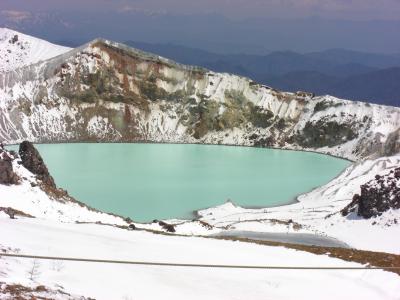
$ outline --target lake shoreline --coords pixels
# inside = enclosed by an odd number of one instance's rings
[[[252,145],[227,144],[223,143],[216,144],[214,143],[205,143],[201,142],[197,143],[183,142],[171,142],[149,141],[139,140],[137,141],[105,141],[107,142],[99,141],[68,141],[46,142],[32,142],[33,144],[38,145],[64,144],[160,144],[183,145],[197,145],[216,146],[239,147],[249,148],[266,149],[289,151],[301,152],[312,153],[329,156],[335,158],[345,160],[352,163],[356,163],[358,162],[345,157],[339,156],[329,153],[320,152],[316,150],[306,149],[294,149],[275,147],[263,147]],[[21,143],[12,143],[8,144],[4,143],[5,146],[16,146]]]
[[[233,205],[246,209],[252,209],[263,210],[280,207],[289,206],[299,202],[298,197],[307,193],[308,193],[321,186],[321,185],[317,184],[317,185],[306,189],[292,196],[289,199],[280,201],[271,201],[274,199],[286,198],[285,197],[279,196],[282,192],[278,193],[278,197],[269,195],[265,201],[257,200],[254,202],[264,202],[257,204],[256,203],[247,205],[243,203],[243,199],[252,197],[256,199],[262,197],[261,195],[257,196],[252,195],[247,196],[241,195],[243,196],[236,195],[236,197],[234,196],[235,194],[234,190],[229,189],[226,191],[230,191],[234,194],[229,194],[228,197],[224,198],[212,196],[207,198],[213,199],[225,199],[222,201],[217,204],[208,205],[204,205],[194,210],[190,210],[185,213],[180,213],[174,216],[173,214],[166,216],[162,217],[155,214],[154,216],[150,216],[147,221],[145,220],[141,220],[136,217],[130,213],[127,213],[115,211],[106,207],[99,206],[86,200],[84,203],[91,207],[96,207],[97,210],[103,211],[114,214],[127,216],[135,220],[135,219],[140,220],[139,222],[144,224],[151,223],[151,220],[156,219],[168,220],[172,219],[189,220],[197,220],[199,217],[198,211],[200,211],[209,208],[213,208],[223,204],[230,201],[236,204]],[[226,146],[224,145],[207,144],[193,143],[160,143],[146,142],[136,143],[138,142],[132,143],[124,143],[120,142],[114,143],[82,143],[43,143],[36,145],[59,145],[63,144],[67,145],[78,144],[83,146],[88,145],[100,144],[103,145],[143,145],[181,145],[204,146],[209,146],[207,147],[216,146]],[[294,153],[299,152],[312,153],[316,155],[320,158],[327,157],[331,157],[345,162],[349,160],[347,160],[336,157],[314,152],[306,151],[292,150],[288,149],[270,148],[259,147],[245,146],[229,145],[226,147],[238,148],[259,149],[260,152],[256,152],[253,155],[245,151],[246,155],[243,159],[246,166],[251,166],[254,161],[252,162],[246,159],[247,154],[253,156],[257,153],[262,156],[264,153],[263,148],[268,154],[268,150],[275,151],[288,150],[283,152],[290,152]],[[268,170],[271,167],[274,165],[270,165],[268,161],[271,160],[276,161],[277,158],[271,157],[265,161],[260,158],[255,156],[255,161],[263,161],[263,164],[268,164],[264,166],[264,170]],[[74,197],[78,199],[89,199],[87,197],[74,193]],[[334,178],[329,178],[327,182],[328,182],[341,174],[348,166],[346,166],[340,170],[338,174]],[[60,186],[67,188],[71,193],[71,187],[61,181]],[[277,192],[279,188],[275,189],[271,189],[266,191],[267,196],[271,190],[272,195]],[[204,204],[211,201],[204,201],[205,197],[203,197],[199,203],[203,203]],[[179,158],[172,157],[171,161],[173,162],[175,159],[179,162]],[[274,166],[279,168],[279,159],[283,159],[283,157],[278,159],[277,164]],[[220,155],[224,152],[216,152],[216,155]],[[293,176],[289,178],[289,183],[290,185],[290,180],[294,180]],[[205,155],[211,157],[209,153],[204,152]],[[262,178],[264,175],[259,174],[258,178]],[[305,158],[295,158],[295,161],[299,159],[303,160]],[[284,173],[280,175],[286,178],[284,170]],[[106,157],[110,157],[111,153],[107,152],[110,155],[106,155]],[[314,156],[307,158],[313,160]],[[287,174],[288,168],[284,168]],[[277,183],[281,181],[277,177]],[[122,193],[122,198],[126,198],[126,194],[125,197]],[[231,153],[242,153],[235,151]],[[187,157],[183,156],[183,159],[188,159]],[[88,170],[93,169],[87,166]],[[92,153],[96,149],[91,149]],[[72,173],[67,171],[65,174]],[[92,195],[91,198],[97,198]],[[104,157],[104,154],[99,155]],[[55,172],[53,168],[52,173]],[[304,166],[300,167],[304,169]],[[256,176],[257,179],[256,174],[251,176]],[[10,144],[6,146],[11,146]],[[92,146],[88,148],[93,148]],[[291,157],[290,155],[287,159]],[[258,169],[260,168],[256,168],[256,170]],[[299,188],[297,185],[297,189]],[[280,190],[284,190],[283,188]],[[276,152],[269,152],[274,153]],[[298,155],[294,156],[297,157]],[[124,167],[121,168],[124,169]],[[125,156],[127,155],[122,155]],[[57,170],[58,166],[56,169]],[[283,193],[286,194],[288,193]],[[139,198],[141,197],[136,197]]]

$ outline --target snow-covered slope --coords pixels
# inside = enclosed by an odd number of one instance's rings
[[[245,209],[230,203],[217,207],[199,211],[202,220],[222,230],[234,230],[264,232],[275,232],[312,233],[336,238],[355,248],[400,254],[400,240],[396,238],[400,233],[400,209],[389,210],[376,217],[365,219],[354,214],[342,216],[341,210],[351,202],[355,194],[360,193],[360,186],[374,179],[376,175],[383,176],[400,166],[400,155],[389,157],[384,157],[374,160],[369,160],[350,166],[339,176],[327,184],[299,197],[297,204],[265,209]],[[206,230],[197,229],[197,233],[207,234]],[[182,232],[187,231],[188,223],[182,228]],[[181,231],[178,225],[177,232]]]
[[[52,44],[46,41],[20,33],[6,28],[0,28],[0,73],[9,71],[41,61],[43,61],[69,51],[70,48]]]
[[[249,299],[320,299],[397,299],[400,292],[400,278],[397,274],[376,270],[360,271],[332,270],[255,270],[178,267],[140,266],[52,261],[37,261],[38,269],[33,281],[26,272],[32,269],[33,261],[29,260],[1,257],[0,262],[0,281],[10,283],[17,282],[25,286],[36,286],[40,284],[53,289],[62,289],[73,294],[89,296],[99,300],[118,299]],[[10,253],[18,252],[24,254],[105,259],[183,263],[253,265],[358,267],[360,264],[348,262],[322,255],[318,255],[290,249],[237,242],[188,237],[156,235],[148,232],[129,231],[111,227],[92,224],[74,224],[32,219],[23,219],[11,220],[0,212],[0,225],[2,233],[1,248],[11,248]]]
[[[37,178],[37,176],[25,168],[18,156],[15,157],[11,154],[0,149],[0,163],[3,162],[3,153],[8,153],[7,155],[12,161],[12,169],[18,179],[18,184],[2,184],[0,181],[0,208],[10,208],[38,218],[63,222],[100,222],[108,224],[128,225],[121,217],[115,216],[97,211],[86,206],[72,198],[65,192],[61,190],[49,188],[47,185]],[[0,168],[0,174],[4,171]]]
[[[139,51],[120,44],[100,39],[43,62],[0,75],[0,139],[10,143],[20,142],[25,139],[38,142],[87,141],[141,141],[226,144],[307,150],[328,153],[353,160],[397,154],[400,150],[400,108],[376,105],[339,99],[329,96],[314,97],[306,92],[286,93],[256,83],[249,79],[229,74],[215,73],[201,68],[181,65],[167,59]]]

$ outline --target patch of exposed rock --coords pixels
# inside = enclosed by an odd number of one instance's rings
[[[173,233],[176,231],[175,228],[176,227],[172,224],[169,224],[162,221],[159,221],[158,223],[162,228],[168,232]]]
[[[355,194],[351,203],[341,211],[342,215],[346,216],[353,212],[364,218],[370,218],[382,215],[382,213],[391,209],[400,209],[400,166],[384,176],[376,175],[374,179],[361,186],[361,194]]]
[[[0,147],[0,184],[17,184],[19,180],[18,176],[14,173],[12,163],[13,159],[14,161],[14,156],[8,152],[3,149],[3,147]]]
[[[0,282],[0,299],[5,299],[34,300],[38,299],[47,300],[57,299],[76,300],[92,300],[94,299],[78,295],[72,295],[66,292],[63,287],[60,286],[58,289],[53,289],[49,287],[42,285],[31,286],[27,286],[19,284],[11,284],[3,282]]]
[[[39,153],[32,143],[28,141],[25,141],[20,144],[19,149],[19,153],[23,166],[31,172],[37,176],[37,178],[47,185],[54,188],[56,187],[54,180],[49,173],[48,169]]]
[[[0,207],[0,212],[3,212],[8,215],[11,219],[15,219],[15,216],[19,216],[31,218],[35,218],[33,216],[22,211],[14,209],[15,208],[9,207]]]

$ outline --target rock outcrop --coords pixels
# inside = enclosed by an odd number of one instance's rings
[[[353,212],[364,218],[370,218],[378,216],[390,209],[400,209],[400,167],[392,170],[384,176],[376,175],[375,179],[361,186],[361,193],[353,196],[352,202],[341,211],[342,215],[346,216]]]
[[[37,176],[37,178],[47,185],[51,187],[56,188],[54,180],[49,173],[48,169],[39,153],[32,143],[27,141],[25,141],[20,144],[19,149],[19,153],[23,166],[31,172]]]
[[[25,217],[34,218],[34,217],[22,211],[14,209],[11,207],[0,207],[0,212],[3,212],[8,215],[11,219],[15,219],[15,216],[20,216]]]
[[[173,224],[169,224],[163,221],[159,221],[158,223],[162,228],[168,232],[173,233],[176,231],[175,226]]]
[[[12,162],[14,159],[14,157],[6,151],[0,145],[0,184],[17,184],[18,182],[18,176],[14,173],[13,169]]]

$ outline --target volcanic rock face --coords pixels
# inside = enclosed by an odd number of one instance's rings
[[[345,216],[352,212],[356,212],[359,217],[370,218],[375,217],[390,209],[400,209],[400,167],[390,171],[390,173],[384,176],[376,175],[375,179],[361,186],[361,194],[355,194],[351,203],[342,210],[342,215]]]
[[[256,83],[250,79],[233,75],[216,73],[197,67],[187,66],[119,44],[99,39],[66,53],[43,62],[0,75],[0,114],[5,115],[0,121],[0,138],[10,143],[25,140],[36,142],[59,142],[80,141],[133,142],[137,141],[226,144],[313,150],[356,160],[368,157],[389,156],[395,154],[400,148],[398,133],[400,125],[400,108],[381,106],[343,100],[328,96],[315,97],[306,93],[286,93]]]
[[[38,180],[39,179],[47,185],[54,188],[56,187],[54,180],[50,174],[41,156],[37,150],[31,142],[25,141],[20,144],[19,153],[23,166],[37,176]]]

